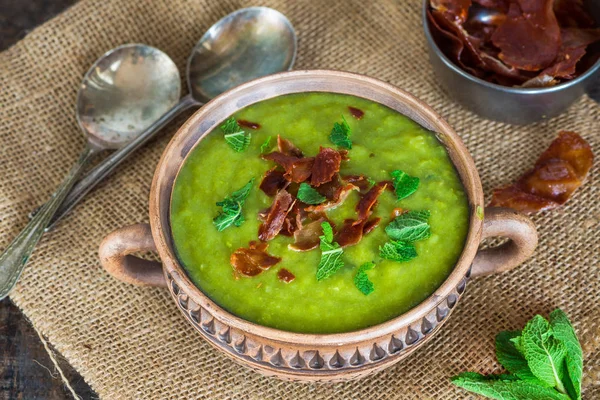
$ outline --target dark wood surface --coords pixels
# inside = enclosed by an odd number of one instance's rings
[[[72,399],[73,397],[63,382],[38,335],[23,314],[7,298],[0,302],[0,400],[10,399],[37,400]],[[4,50],[21,39],[36,26],[46,21],[73,4],[77,0],[0,0],[0,50]],[[76,394],[82,399],[93,399],[97,397],[81,376],[52,348],[59,365]]]

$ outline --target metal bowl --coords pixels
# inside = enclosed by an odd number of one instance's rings
[[[425,36],[427,41],[430,61],[438,80],[452,98],[470,110],[487,119],[514,124],[527,124],[549,119],[562,113],[586,92],[598,91],[600,84],[600,59],[595,62],[586,72],[574,79],[551,87],[539,88],[527,88],[509,87],[491,83],[471,75],[456,65],[444,54],[435,41],[431,33],[426,11],[430,0],[424,0],[422,16]],[[585,5],[598,22],[600,18],[600,0],[587,0]]]

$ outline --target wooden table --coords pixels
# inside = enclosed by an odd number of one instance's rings
[[[0,302],[0,400],[9,399],[39,400],[46,399],[73,399],[70,391],[64,387],[63,382],[38,335],[24,315],[7,298]],[[36,26],[51,18],[73,4],[77,0],[0,0],[0,51],[9,47],[23,37]],[[93,399],[98,397],[79,375],[54,349],[50,348],[55,354],[59,365],[73,389],[81,399]]]

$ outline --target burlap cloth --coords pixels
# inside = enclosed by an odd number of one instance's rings
[[[103,237],[117,227],[148,220],[148,194],[155,166],[169,139],[187,116],[182,116],[95,190],[56,230],[42,239],[11,298],[104,399],[225,398],[248,399],[312,398],[409,399],[452,399],[469,397],[464,391],[452,387],[447,378],[463,370],[489,372],[500,371],[494,356],[494,336],[499,330],[519,328],[536,313],[545,314],[557,306],[565,310],[574,321],[585,352],[585,398],[600,399],[600,201],[599,168],[595,166],[588,181],[563,209],[535,216],[541,239],[535,257],[512,272],[473,281],[452,317],[437,336],[410,358],[368,379],[336,385],[297,384],[268,379],[247,370],[213,350],[183,319],[166,290],[137,288],[112,279],[98,266],[97,247]],[[258,4],[250,1],[187,0],[85,0],[29,34],[24,40],[0,55],[0,248],[4,248],[26,223],[29,210],[43,202],[62,178],[84,144],[75,120],[74,106],[79,80],[96,58],[116,45],[140,41],[168,52],[183,72],[187,56],[196,41],[212,23],[235,9]],[[486,192],[515,178],[530,165],[561,129],[577,130],[591,143],[596,155],[600,156],[600,107],[585,97],[567,113],[544,124],[516,127],[486,121],[459,107],[439,89],[429,65],[421,23],[420,0],[374,1],[281,0],[260,2],[286,13],[299,33],[297,68],[332,68],[358,72],[382,79],[407,90],[429,103],[456,128],[474,157]]]

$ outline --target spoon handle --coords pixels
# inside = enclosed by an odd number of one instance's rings
[[[193,106],[199,106],[200,103],[193,99],[190,94],[180,99],[179,103],[174,106],[159,119],[150,126],[137,137],[125,146],[109,155],[83,177],[72,189],[52,219],[47,229],[48,230],[52,229],[55,223],[71,210],[96,184],[109,174],[123,161],[132,153],[143,145],[150,139],[161,129],[183,111]]]
[[[8,246],[0,256],[0,300],[7,296],[16,283],[23,270],[28,259],[44,232],[45,228],[60,205],[80,173],[83,167],[98,150],[95,148],[87,145],[77,161],[50,199],[12,242]]]

